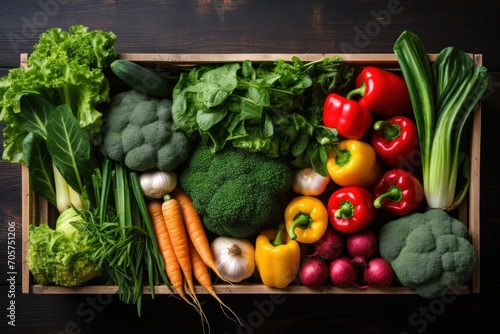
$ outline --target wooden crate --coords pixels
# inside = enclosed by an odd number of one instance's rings
[[[217,63],[240,62],[246,60],[256,63],[278,59],[291,60],[292,56],[296,56],[304,62],[312,61],[336,55],[340,56],[343,61],[358,66],[374,65],[389,69],[398,70],[399,66],[395,54],[263,54],[155,54],[136,53],[132,54],[120,54],[119,58],[137,62],[152,67],[188,67],[203,63]],[[29,225],[49,221],[55,221],[56,215],[56,210],[34,192],[30,187],[27,168],[23,165],[22,173],[22,292],[40,294],[100,294],[104,293],[113,294],[118,290],[116,286],[97,285],[68,288],[35,284],[30,274],[26,259],[27,254],[28,232]],[[480,245],[480,151],[481,127],[481,105],[479,102],[470,120],[471,124],[467,129],[467,142],[471,163],[470,187],[468,195],[457,209],[457,218],[468,227],[472,242],[479,255]],[[291,284],[288,288],[281,289],[268,287],[261,284],[242,284],[214,284],[215,289],[218,294],[262,294],[281,293],[304,294],[414,294],[413,290],[403,287],[371,288],[361,290],[357,288],[342,288],[331,286],[327,286],[317,290]],[[480,293],[480,269],[478,264],[471,281],[450,293],[459,294]],[[165,286],[157,286],[154,293],[171,294],[170,290]],[[482,65],[482,54],[469,54],[478,65]],[[28,54],[21,54],[21,66],[27,67]],[[197,285],[196,292],[201,294],[207,292]],[[433,61],[438,54],[429,54],[429,60]],[[149,287],[144,287],[144,293],[149,293]]]

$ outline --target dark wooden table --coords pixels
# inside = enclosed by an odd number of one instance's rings
[[[491,81],[482,103],[481,208],[481,290],[479,294],[454,296],[444,299],[427,300],[414,295],[283,295],[273,299],[267,295],[223,295],[224,301],[240,315],[246,326],[241,326],[226,319],[218,305],[208,296],[200,296],[211,325],[212,333],[440,333],[489,333],[500,330],[500,280],[498,274],[498,241],[500,237],[500,220],[498,210],[500,175],[496,164],[499,142],[496,131],[500,120],[500,54],[500,1],[410,1],[406,0],[366,1],[301,1],[265,0],[131,1],[5,0],[0,3],[0,75],[5,75],[10,68],[19,67],[19,53],[30,52],[40,33],[49,28],[83,24],[92,28],[112,31],[118,36],[117,51],[123,53],[383,53],[392,52],[393,43],[403,30],[411,30],[420,36],[429,52],[438,52],[445,46],[454,45],[468,52],[483,54],[484,65],[491,71]],[[145,298],[142,317],[138,317],[135,307],[121,303],[115,295],[22,295],[21,290],[21,166],[2,161],[0,167],[0,333],[115,333],[150,332],[156,327],[167,333],[201,333],[200,319],[185,303],[165,295],[158,296],[153,300]],[[9,223],[15,224],[16,242],[16,275],[9,274],[7,248]],[[8,325],[10,314],[15,315],[15,327]],[[7,309],[11,300],[15,300],[15,312]]]

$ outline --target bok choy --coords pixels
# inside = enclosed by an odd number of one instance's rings
[[[79,127],[78,121],[70,109],[68,105],[64,104],[56,107],[47,102],[44,98],[38,95],[26,95],[21,97],[21,111],[18,116],[20,128],[28,133],[23,142],[24,160],[29,172],[30,183],[33,189],[50,203],[56,206],[60,213],[73,206],[80,208],[85,208],[83,195],[85,183],[84,178],[90,178],[97,165],[91,153],[91,147],[87,131]]]
[[[468,54],[454,47],[447,47],[442,50],[432,64],[419,37],[410,31],[404,31],[397,40],[393,48],[410,92],[419,138],[422,164],[423,184],[428,207],[449,210],[455,208],[464,197],[469,185],[467,175],[464,184],[457,188],[460,164],[464,169],[464,174],[468,174],[469,159],[467,153],[460,151],[463,129],[469,117],[487,88],[489,77],[488,70],[484,67],[476,64]]]

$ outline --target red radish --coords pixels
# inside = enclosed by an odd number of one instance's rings
[[[346,235],[346,248],[349,255],[354,261],[358,266],[365,267],[366,265],[366,261],[373,257],[377,253],[378,249],[378,240],[376,234],[370,228],[365,228],[359,231]]]
[[[326,263],[317,258],[306,258],[303,263],[299,271],[299,277],[302,284],[307,287],[312,288],[319,288],[327,282],[328,278],[328,267]]]
[[[360,288],[365,288],[365,286],[360,286],[357,282],[358,272],[358,268],[352,260],[345,256],[341,256],[330,263],[329,271],[330,279],[331,283],[336,286],[342,288],[353,286]]]
[[[389,262],[382,258],[372,258],[368,263],[364,271],[364,278],[366,283],[370,286],[380,288],[389,286],[393,282],[394,276],[394,272]]]
[[[341,255],[345,248],[345,238],[343,234],[332,227],[327,227],[327,228],[323,235],[319,240],[314,243],[315,252],[309,256],[319,256],[326,260],[333,260]]]

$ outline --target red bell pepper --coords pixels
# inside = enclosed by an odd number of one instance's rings
[[[400,168],[413,169],[421,163],[421,158],[420,154],[418,133],[416,125],[412,119],[402,116],[395,116],[388,119],[375,122],[371,133],[371,143],[380,159],[392,168]]]
[[[372,193],[363,187],[355,186],[344,187],[333,192],[328,201],[327,205],[330,223],[337,230],[343,233],[353,233],[365,227],[374,219],[376,211],[374,204],[374,197]]]
[[[363,107],[356,101],[348,99],[336,93],[331,93],[325,98],[323,113],[323,124],[329,128],[334,128],[338,131],[338,135],[347,139],[354,139],[358,140],[364,137],[371,125],[373,118],[372,114],[367,109]]]
[[[404,169],[400,169],[396,168],[388,171],[381,177],[374,187],[373,193],[375,198],[374,202],[374,206],[376,209],[381,208],[386,211],[398,215],[406,215],[420,208],[425,199],[424,190],[421,182],[416,175],[409,171]]]
[[[356,78],[356,88],[347,94],[346,98],[351,98],[360,95],[358,103],[375,115],[384,118],[392,117],[397,115],[401,115],[409,117],[413,117],[413,109],[407,85],[403,77],[392,72],[375,66],[369,66],[364,68]]]

